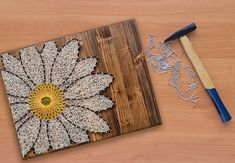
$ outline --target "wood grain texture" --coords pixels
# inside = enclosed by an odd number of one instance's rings
[[[235,31],[235,0],[226,0],[222,1],[216,0],[199,0],[195,1],[191,0],[117,0],[103,0],[99,1],[95,0],[86,1],[82,0],[61,0],[53,1],[45,0],[39,1],[21,0],[20,2],[16,0],[8,0],[6,1],[0,0],[0,52],[15,49],[46,40],[116,22],[131,18],[136,18],[137,24],[144,47],[147,46],[148,38],[150,33],[156,33],[161,41],[170,34],[180,28],[192,22],[196,22],[198,27],[196,31],[192,32],[188,36],[193,45],[197,51],[200,59],[208,72],[220,94],[221,98],[233,117],[235,117]],[[167,85],[168,76],[159,76],[152,71],[150,65],[148,64],[162,119],[163,125],[94,143],[81,146],[22,161],[17,144],[14,128],[8,106],[7,100],[4,92],[0,91],[0,159],[6,162],[16,163],[20,162],[35,163],[43,162],[72,163],[78,162],[87,163],[95,163],[99,162],[106,163],[118,163],[122,162],[137,163],[209,163],[234,162],[235,158],[235,125],[234,120],[226,124],[222,124],[216,111],[213,103],[205,91],[201,84],[198,89],[199,102],[196,108],[192,108],[192,105],[177,98],[174,90]],[[177,39],[174,43],[175,48],[183,50]],[[186,56],[182,58],[185,63],[190,63]],[[0,80],[0,87],[3,91],[3,84]]]
[[[161,124],[160,116],[150,77],[146,66],[146,62],[144,58],[140,60],[138,58],[141,54],[143,57],[143,51],[138,32],[135,23],[135,19],[125,21],[100,27],[87,31],[58,38],[54,40],[60,50],[68,42],[73,39],[80,40],[81,44],[79,59],[87,57],[96,56],[98,59],[98,63],[96,68],[96,72],[102,72],[112,74],[114,77],[114,81],[103,93],[114,101],[115,106],[107,111],[98,113],[109,124],[111,131],[104,133],[92,133],[88,131],[90,142],[94,142],[100,140],[112,137]],[[22,48],[6,52],[19,58],[19,52]],[[35,45],[38,51],[42,51],[46,41]],[[24,157],[29,158],[36,156],[32,150]],[[52,152],[50,149],[48,153]],[[75,144],[70,146],[76,146]]]

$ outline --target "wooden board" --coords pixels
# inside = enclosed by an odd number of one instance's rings
[[[99,113],[105,120],[109,124],[111,131],[107,133],[98,134],[89,132],[90,143],[96,141],[123,134],[142,129],[161,124],[161,121],[156,100],[152,86],[145,59],[144,58],[141,43],[134,19],[110,25],[101,27],[83,32],[55,39],[56,44],[60,48],[68,41],[76,38],[82,42],[79,58],[82,58],[92,56],[97,56],[98,58],[97,72],[107,72],[114,75],[115,79],[111,86],[106,90],[105,95],[111,97],[115,103],[115,107],[104,112]],[[7,52],[18,57],[19,54],[19,49]],[[36,44],[37,49],[40,51],[45,43]],[[27,158],[35,156],[33,151],[28,154]]]

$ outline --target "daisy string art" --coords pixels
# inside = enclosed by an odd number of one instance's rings
[[[15,50],[0,54],[1,58],[1,75],[6,89],[1,91],[5,93],[8,99],[9,106],[2,107],[12,112],[12,118],[18,139],[20,149],[23,159],[29,158],[51,152],[57,151],[77,145],[94,142],[116,136],[162,124],[156,99],[145,59],[143,56],[143,50],[136,26],[135,21],[132,19],[125,21],[100,27],[83,32],[61,37],[54,40]],[[79,152],[79,150],[73,150],[73,152]],[[5,115],[5,118],[11,118]]]
[[[94,73],[98,57],[90,57],[79,59],[78,57],[80,46],[80,42],[76,39],[69,41],[59,50],[54,41],[45,43],[43,49],[39,52],[35,46],[25,48],[21,50],[19,59],[10,54],[6,53],[2,55],[2,60],[4,67],[2,71],[2,76],[5,86],[19,141],[21,151],[23,158],[32,148],[36,154],[41,154],[46,153],[50,150],[55,150],[70,146],[72,144],[79,144],[90,141],[87,131],[98,133],[105,133],[111,130],[107,122],[95,113],[106,110],[114,105],[114,101],[100,93],[104,90],[113,82],[113,75],[106,73]]]

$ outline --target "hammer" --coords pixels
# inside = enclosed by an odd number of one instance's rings
[[[177,38],[180,38],[181,43],[187,55],[194,67],[201,81],[207,92],[211,98],[214,103],[221,118],[222,122],[226,122],[232,119],[232,118],[226,108],[219,96],[219,95],[212,81],[204,67],[199,58],[196,52],[191,43],[186,35],[187,34],[197,28],[195,23],[191,23],[193,24],[188,25],[181,29],[176,32],[169,37],[164,41],[165,43],[173,40]]]

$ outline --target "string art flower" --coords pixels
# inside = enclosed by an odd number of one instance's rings
[[[70,145],[83,143],[89,141],[89,137],[87,132],[104,133],[110,131],[110,127],[96,112],[104,111],[113,107],[114,103],[112,100],[101,94],[113,81],[113,76],[107,73],[94,73],[97,62],[97,57],[92,56],[86,58],[78,59],[80,44],[78,40],[74,39],[65,43],[64,47],[58,48],[54,41],[47,42],[40,51],[34,46],[25,48],[20,50],[20,57],[19,59],[10,54],[6,53],[1,56],[4,67],[2,71],[2,75],[6,89],[9,102],[18,137],[22,155],[24,158],[33,149],[36,155],[46,153],[51,150],[55,150],[70,146]]]

